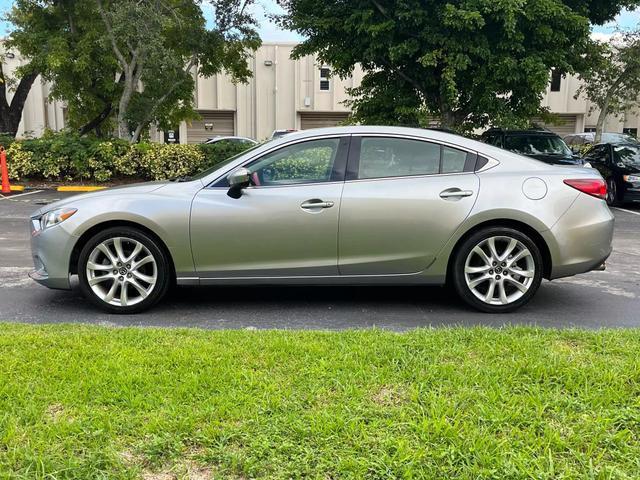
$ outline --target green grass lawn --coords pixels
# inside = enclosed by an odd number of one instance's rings
[[[640,331],[561,331],[519,328],[499,330],[485,328],[421,330],[400,334],[379,331],[319,332],[174,330],[72,326],[25,326],[0,324],[0,478],[92,479],[97,478],[193,479],[290,478],[434,478],[482,479],[487,478],[636,478],[640,477]]]

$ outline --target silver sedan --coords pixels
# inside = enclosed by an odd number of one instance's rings
[[[484,312],[509,312],[529,302],[544,278],[555,279],[602,268],[612,249],[613,217],[605,202],[606,186],[596,170],[553,166],[455,135],[431,130],[365,126],[309,130],[259,145],[192,178],[128,186],[77,196],[44,207],[31,216],[34,280],[50,288],[70,289],[70,276],[78,275],[81,292],[95,305],[115,313],[135,313],[151,307],[163,297],[171,285],[340,284],[451,284],[466,303]]]

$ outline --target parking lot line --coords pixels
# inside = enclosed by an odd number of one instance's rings
[[[640,217],[640,212],[634,211],[629,210],[616,207],[613,207],[617,210],[621,211],[635,215],[639,215]]]
[[[43,190],[34,190],[36,191],[32,191],[19,194],[15,195],[7,196],[2,196],[1,195],[0,200],[10,200],[19,197],[43,192]]]

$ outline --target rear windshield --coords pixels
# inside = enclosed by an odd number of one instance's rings
[[[517,135],[513,136],[506,136],[504,139],[504,148],[510,151],[521,154],[526,155],[546,154],[547,155],[572,155],[571,151],[563,140],[559,137],[551,135]]]
[[[640,146],[630,145],[621,145],[617,146],[614,146],[615,161],[620,164],[620,163],[626,166],[636,167],[640,168]]]

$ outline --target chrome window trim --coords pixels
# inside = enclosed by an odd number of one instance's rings
[[[321,139],[332,138],[352,137],[354,136],[362,138],[369,137],[381,137],[407,139],[421,141],[449,147],[466,152],[482,156],[488,159],[487,164],[480,169],[471,172],[442,173],[421,175],[403,176],[383,177],[372,179],[362,179],[346,180],[347,183],[356,182],[405,178],[414,178],[459,175],[478,173],[488,170],[500,164],[500,162],[494,158],[477,150],[450,142],[428,138],[416,135],[410,135],[395,133],[359,133],[347,133],[327,134],[312,136],[294,140],[276,146],[258,154],[254,155],[241,163],[228,168],[226,171],[211,181],[205,182],[205,189],[228,189],[228,187],[214,186],[212,185],[234,170],[244,166],[265,155],[282,148],[299,143]],[[274,186],[263,186],[259,188],[277,188],[335,183],[346,183],[344,182],[309,182],[311,183]]]
[[[431,143],[443,146],[446,146],[469,153],[473,153],[485,156],[477,151],[470,148],[461,146],[450,142],[423,137],[415,135],[409,135],[394,133],[355,133],[351,135],[363,138],[370,137],[382,137],[406,139],[422,141],[427,143]]]
[[[341,185],[345,182],[341,181],[329,181],[327,182],[314,182],[295,184],[283,185],[255,186],[249,186],[242,190],[249,190],[247,191],[255,190],[274,189],[278,189],[288,187],[301,187],[313,185]],[[211,187],[207,187],[206,190],[220,190],[225,191],[229,190],[229,187],[217,186],[213,186]]]
[[[358,179],[346,180],[345,184],[346,183],[366,182],[373,181],[383,181],[388,180],[409,179],[431,178],[440,177],[455,176],[466,175],[472,175],[478,172],[471,171],[469,172],[457,172],[447,173],[429,174],[407,175],[397,176],[379,177],[362,179]]]

